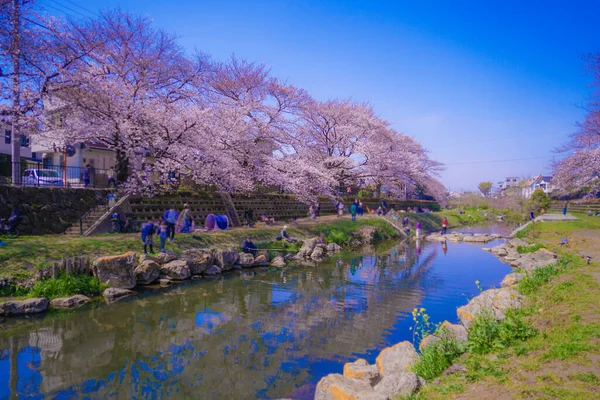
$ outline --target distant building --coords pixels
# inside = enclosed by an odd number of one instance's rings
[[[529,199],[534,192],[539,189],[543,190],[546,194],[550,194],[553,190],[552,180],[552,176],[544,176],[540,174],[533,177],[525,180],[520,184],[522,196]]]
[[[9,162],[12,152],[11,146],[12,140],[12,136],[11,125],[6,123],[0,123],[0,129],[2,136],[0,139],[0,161],[5,162]],[[31,159],[36,157],[36,154],[32,154],[32,148],[31,150],[30,140],[27,134],[22,134],[20,138],[21,153],[21,157],[25,159]]]
[[[517,187],[519,183],[520,179],[517,177],[506,177],[504,181],[498,182],[498,192],[503,195],[506,191],[512,187]]]

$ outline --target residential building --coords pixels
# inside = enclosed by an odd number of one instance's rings
[[[12,140],[12,136],[11,125],[6,123],[0,123],[0,131],[2,132],[2,136],[0,139],[0,152],[1,158],[4,162],[8,162],[12,153],[11,144]],[[36,157],[36,155],[32,154],[32,150],[29,138],[27,134],[22,134],[20,139],[21,153],[22,158],[30,160]]]
[[[524,180],[520,185],[522,192],[523,197],[530,198],[534,191],[538,189],[542,189],[546,194],[550,194],[553,190],[552,180],[552,176],[544,176],[540,174],[528,179]]]
[[[504,181],[498,182],[498,190],[500,194],[504,194],[505,193],[507,189],[518,186],[520,179],[517,177],[506,177]]]

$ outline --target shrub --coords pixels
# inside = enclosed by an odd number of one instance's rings
[[[24,296],[28,294],[29,290],[26,288],[22,286],[11,284],[8,285],[1,288],[0,289],[0,297],[15,297]]]
[[[373,193],[367,190],[361,189],[358,193],[358,197],[361,198],[371,198]]]
[[[36,282],[30,291],[28,296],[35,297],[40,297],[55,298],[69,296],[77,294],[83,294],[91,297],[100,295],[107,286],[94,277],[87,275],[67,275],[63,274],[56,278],[47,279]]]
[[[425,348],[416,364],[412,367],[412,371],[419,376],[427,380],[433,379],[437,377],[452,364],[454,360],[462,354],[465,350],[466,346],[458,343],[455,340],[443,339],[442,340],[434,343]]]
[[[516,342],[525,340],[536,335],[538,331],[525,320],[522,312],[518,310],[509,310],[506,314],[506,318],[502,321],[498,321],[489,314],[483,314],[477,317],[472,323],[469,329],[468,339],[469,337],[468,347],[470,351],[476,354],[486,354],[492,351],[506,348]]]

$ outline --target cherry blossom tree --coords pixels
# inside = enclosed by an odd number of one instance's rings
[[[554,171],[553,183],[561,192],[566,193],[584,190],[590,198],[600,192],[600,73],[600,53],[589,56],[588,64],[594,78],[593,86],[594,92],[588,106],[588,113],[582,123],[578,124],[578,130],[572,135],[568,144],[560,150],[564,151],[572,151],[572,154],[553,165]]]

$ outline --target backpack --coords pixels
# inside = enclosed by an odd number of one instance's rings
[[[176,221],[177,212],[174,210],[169,210],[169,211],[167,215],[167,222],[171,223],[175,223]]]

